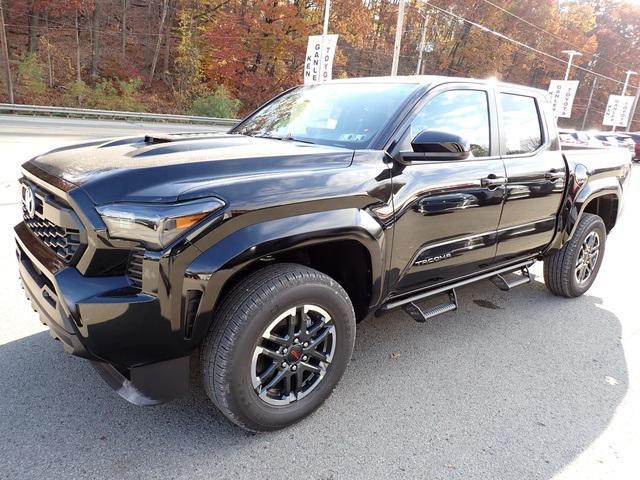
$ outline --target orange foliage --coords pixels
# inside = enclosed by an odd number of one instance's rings
[[[155,84],[138,95],[149,110],[188,111],[196,98],[209,95],[222,85],[242,103],[244,112],[301,81],[307,36],[321,33],[324,0],[169,0],[169,16],[162,31],[158,31],[162,0],[124,3],[120,0],[99,0],[103,6],[99,20],[101,48],[97,62],[99,76],[113,81],[147,77],[158,34],[162,44]],[[582,82],[576,101],[576,122],[580,121],[593,76],[578,67],[594,70],[610,78],[622,80],[627,69],[640,71],[640,5],[629,2],[594,0],[428,0],[407,0],[399,73],[415,74],[422,28],[429,48],[422,54],[422,73],[480,77],[495,76],[503,80],[545,88],[551,78],[564,78],[563,50],[576,49],[584,54],[576,59],[572,77]],[[101,80],[88,78],[91,49],[91,29],[94,0],[10,0],[5,8],[12,62],[18,65],[27,50],[35,51],[51,86],[33,102],[64,103],[66,86],[77,77],[76,59],[79,53],[83,80],[92,86]],[[333,69],[335,77],[389,75],[399,0],[333,0],[329,31],[340,35]],[[620,83],[603,78],[594,96],[594,110],[599,116],[608,93],[619,93]],[[452,14],[475,22],[516,41],[509,41],[450,15]],[[75,14],[79,19],[80,50],[75,46]],[[121,35],[126,10],[126,36]],[[548,53],[548,57],[517,43]]]

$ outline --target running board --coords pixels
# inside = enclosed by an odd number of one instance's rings
[[[418,305],[413,302],[408,303],[403,306],[403,310],[413,318],[416,322],[423,323],[434,317],[458,309],[458,303],[457,298],[454,288],[448,291],[449,302],[436,305],[425,310],[422,310]]]
[[[536,262],[533,258],[529,260],[499,268],[495,270],[478,275],[469,277],[449,285],[428,290],[419,291],[410,296],[400,299],[391,301],[382,306],[376,313],[376,316],[384,312],[436,295],[449,292],[449,291],[481,280],[490,278],[500,274],[505,274],[520,270],[524,268],[528,268]]]
[[[508,291],[518,286],[532,282],[528,267],[526,266],[521,269],[521,275],[514,279],[510,280],[506,278],[499,274],[493,275],[490,279],[500,290],[504,291]]]

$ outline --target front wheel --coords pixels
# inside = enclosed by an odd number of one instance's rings
[[[252,431],[276,430],[294,423],[317,409],[330,394],[342,375],[351,357],[355,336],[355,315],[348,295],[336,281],[316,270],[298,264],[277,264],[259,270],[238,284],[231,292],[218,311],[211,331],[204,342],[201,352],[203,383],[208,396],[227,417],[239,426]]]
[[[585,213],[581,218],[572,238],[559,250],[544,260],[544,279],[547,286],[553,294],[570,298],[582,295],[591,287],[598,273],[604,254],[606,238],[606,229],[603,221],[599,216]]]

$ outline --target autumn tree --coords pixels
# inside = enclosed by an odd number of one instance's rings
[[[303,62],[306,39],[309,33],[309,26],[305,17],[306,12],[302,2],[281,2],[270,0],[250,0],[241,2],[232,2],[211,21],[203,35],[206,42],[206,72],[210,80],[217,84],[223,85],[245,105],[254,105],[265,100],[285,88],[299,81]]]
[[[101,104],[175,112],[204,111],[240,105],[243,114],[280,91],[300,83],[308,36],[322,33],[323,0],[4,0],[12,81],[22,81],[20,101],[88,106]],[[399,67],[399,74],[414,74],[419,64],[421,73],[495,78],[545,88],[551,79],[563,78],[565,67],[562,50],[573,49],[584,54],[576,59],[571,77],[581,82],[574,108],[575,116],[562,125],[575,126],[583,121],[587,100],[593,87],[592,114],[587,121],[596,127],[610,93],[620,93],[626,70],[640,70],[640,4],[619,0],[432,0],[407,0]],[[332,0],[329,31],[340,35],[333,68],[334,78],[390,74],[399,0]],[[638,79],[634,77],[627,93],[634,94]],[[23,88],[27,78],[36,78],[31,88]]]

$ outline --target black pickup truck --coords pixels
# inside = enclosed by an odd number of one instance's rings
[[[456,289],[486,278],[504,291],[529,281],[529,266],[543,259],[545,283],[553,294],[568,297],[581,296],[593,283],[604,255],[605,241],[622,210],[622,194],[630,173],[630,153],[622,150],[560,150],[555,123],[544,91],[494,82],[431,76],[341,80],[288,90],[247,117],[227,133],[155,135],[92,142],[60,148],[25,162],[21,181],[24,219],[15,229],[20,275],[27,295],[52,334],[72,354],[89,359],[105,379],[122,396],[135,404],[151,405],[173,398],[188,389],[191,360],[199,364],[204,388],[216,406],[236,424],[253,431],[282,428],[308,415],[327,398],[347,367],[354,344],[356,322],[401,306],[418,323],[457,307]]]

